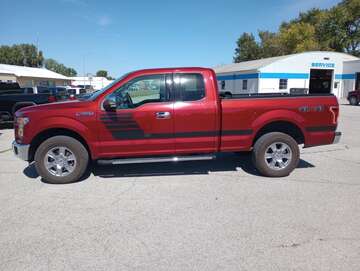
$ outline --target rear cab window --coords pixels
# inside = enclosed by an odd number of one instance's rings
[[[174,82],[177,94],[177,100],[184,101],[197,101],[203,99],[205,96],[205,85],[203,75],[199,73],[185,73],[183,74],[175,74],[174,78]]]

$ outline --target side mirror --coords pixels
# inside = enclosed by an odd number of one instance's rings
[[[107,98],[103,103],[103,107],[105,110],[106,111],[115,111],[117,107],[117,104],[115,100],[111,98]]]

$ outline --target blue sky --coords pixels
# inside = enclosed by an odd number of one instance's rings
[[[93,73],[100,69],[108,70],[111,76],[117,77],[128,71],[141,68],[185,66],[212,66],[231,62],[237,38],[243,32],[257,32],[257,30],[276,30],[281,22],[297,16],[299,12],[313,7],[328,8],[339,2],[338,0],[288,0],[260,1],[222,0],[216,1],[190,0],[172,1],[154,0],[150,1],[62,0],[34,0],[30,1],[0,0],[2,9],[0,20],[0,45],[10,45],[16,43],[38,43],[46,58],[53,58],[66,65],[75,68],[81,76],[84,72]]]

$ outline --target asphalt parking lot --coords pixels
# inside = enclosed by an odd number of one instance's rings
[[[341,105],[339,129],[344,133],[340,144],[319,147],[302,150],[300,166],[289,177],[276,179],[260,177],[252,167],[248,155],[224,155],[216,161],[190,162],[175,164],[157,164],[97,167],[85,181],[66,185],[54,185],[42,183],[33,166],[15,158],[9,149],[13,135],[11,129],[0,129],[0,270],[216,270],[360,270],[360,106]]]

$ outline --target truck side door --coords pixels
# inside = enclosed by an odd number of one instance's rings
[[[174,122],[175,144],[176,154],[202,153],[208,153],[216,151],[219,132],[218,124],[217,105],[215,95],[211,90],[211,84],[210,80],[203,80],[209,76],[206,71],[201,71],[192,73],[180,73],[174,74],[174,84],[176,92],[176,101],[174,105]]]
[[[168,74],[152,74],[139,76],[127,82],[105,98],[116,102],[116,110],[112,111],[106,111],[102,108],[98,114],[99,130],[99,140],[101,156],[106,157],[142,156],[168,154],[173,154],[175,150],[173,134],[174,130],[173,123],[173,112],[174,102],[171,97],[172,85],[172,73]]]

